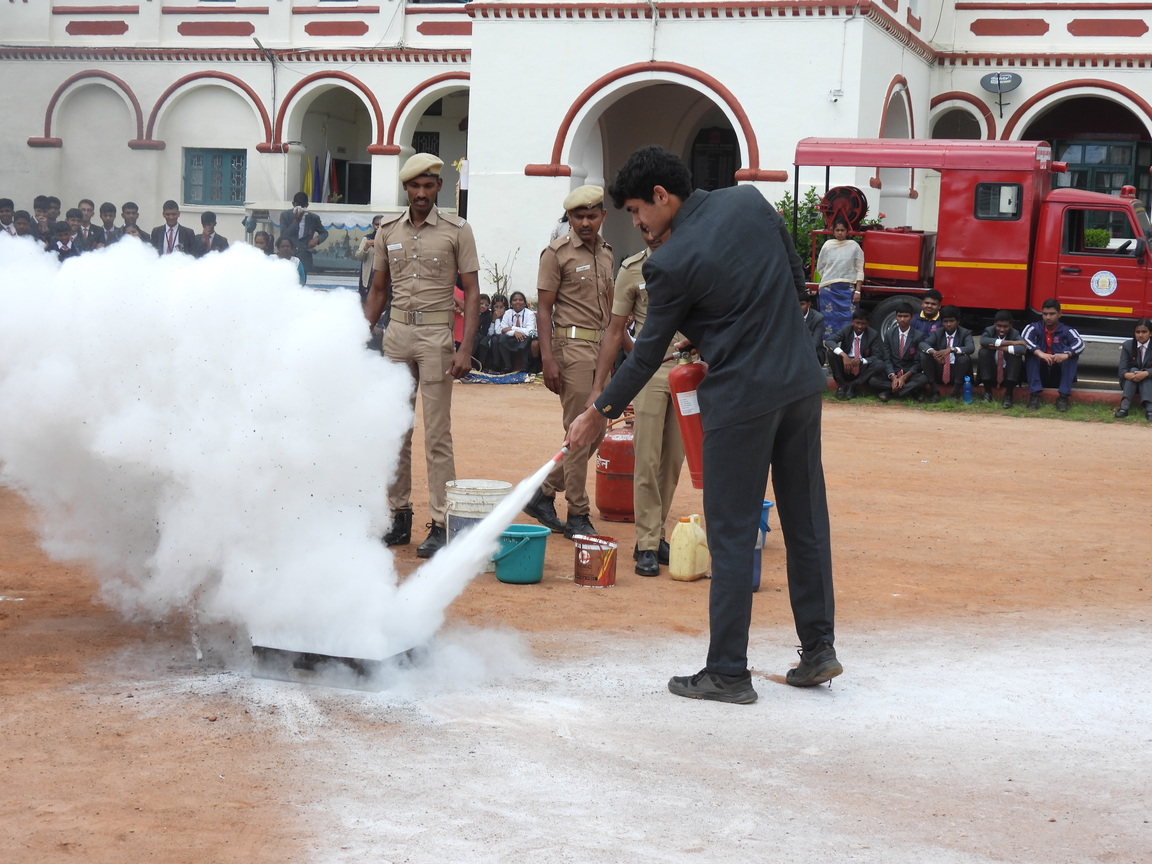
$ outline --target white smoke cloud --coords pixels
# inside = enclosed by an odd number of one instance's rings
[[[182,256],[158,256],[142,244],[126,242],[60,264],[25,241],[0,236],[0,482],[20,491],[38,512],[44,549],[56,559],[83,560],[101,578],[103,599],[127,615],[154,620],[192,606],[208,617],[233,622],[260,643],[343,656],[383,658],[412,646],[388,631],[396,609],[397,580],[391,554],[378,540],[389,519],[385,492],[405,429],[411,424],[409,375],[362,347],[368,332],[353,291],[316,292],[298,287],[294,268],[241,244],[198,261]]]

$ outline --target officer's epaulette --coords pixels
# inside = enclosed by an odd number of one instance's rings
[[[399,212],[382,214],[381,219],[381,225],[397,221],[405,216],[407,211],[401,211]]]
[[[456,214],[446,213],[438,208],[437,211],[439,218],[458,228],[462,228],[467,224],[465,219]]]
[[[571,236],[570,232],[567,232],[549,243],[549,248],[557,251],[565,245],[571,242]]]
[[[643,261],[645,257],[645,252],[641,251],[625,259],[621,264],[622,268],[627,268],[635,264]]]

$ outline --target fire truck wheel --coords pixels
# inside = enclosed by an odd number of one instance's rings
[[[886,298],[875,306],[870,314],[870,323],[882,336],[895,327],[895,310],[901,303],[908,303],[912,306],[914,313],[918,313],[920,309],[920,298],[909,295],[894,295]]]

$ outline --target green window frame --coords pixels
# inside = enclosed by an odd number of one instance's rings
[[[184,148],[183,197],[184,204],[211,206],[243,206],[246,200],[246,170],[247,150],[241,149]]]

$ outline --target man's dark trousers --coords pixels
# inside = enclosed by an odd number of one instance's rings
[[[706,670],[733,676],[747,671],[748,634],[753,600],[751,577],[754,549],[769,469],[786,550],[789,591],[797,633],[805,650],[814,649],[821,640],[833,641],[834,603],[829,523],[821,451],[821,395],[816,393],[744,422],[706,431],[703,449],[705,485],[703,495],[707,534],[713,564],[710,591],[710,641]]]

